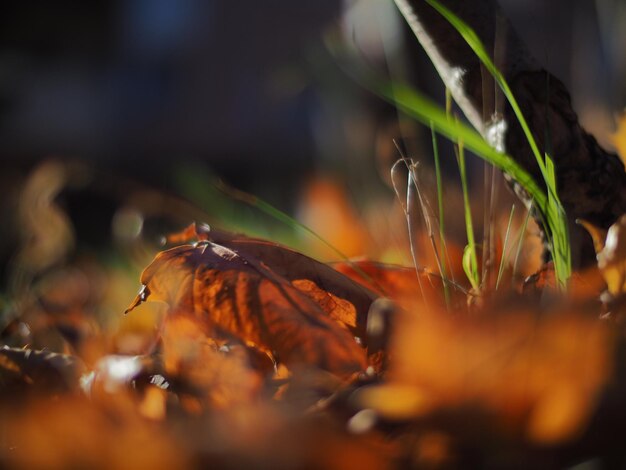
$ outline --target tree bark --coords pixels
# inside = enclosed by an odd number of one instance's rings
[[[517,100],[541,151],[551,154],[555,164],[558,194],[567,214],[572,252],[572,267],[581,268],[595,263],[595,254],[591,238],[575,221],[580,218],[606,229],[621,215],[626,213],[626,175],[622,161],[615,155],[601,148],[594,137],[582,128],[572,107],[570,96],[563,83],[540,66],[530,54],[494,0],[439,0],[448,8],[473,28],[489,52],[493,55],[495,64],[503,74]],[[423,0],[394,0],[432,61],[445,84],[469,121],[493,146],[508,153],[544,187],[543,179],[533,153],[511,108],[505,101],[492,78],[463,38],[436,10]],[[516,193],[529,206],[529,196],[515,182],[511,183]]]

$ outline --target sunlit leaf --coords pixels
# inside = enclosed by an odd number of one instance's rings
[[[597,227],[591,223],[587,221],[583,220],[576,221],[585,228],[591,236],[594,244],[594,249],[598,255],[604,248],[607,234],[607,230]]]
[[[403,420],[411,417],[422,416],[433,410],[435,401],[427,391],[421,391],[415,387],[404,385],[389,384],[383,387],[374,387],[366,388],[356,394],[355,401],[364,408],[372,408],[385,419],[396,419]]]
[[[253,369],[246,347],[238,345],[240,351],[219,344],[209,336],[211,330],[208,324],[199,317],[191,313],[178,312],[167,316],[162,327],[162,349],[164,372],[179,384],[183,390],[193,391],[192,396],[187,393],[181,393],[187,401],[197,398],[199,407],[206,403],[213,409],[221,409],[251,401],[259,392],[262,378],[260,372],[263,368]]]
[[[597,254],[599,268],[607,282],[608,290],[612,295],[617,296],[626,292],[626,215],[623,215],[618,221],[609,228],[603,250]]]
[[[171,238],[171,242],[188,242],[192,240],[208,240],[230,249],[247,259],[257,260],[276,274],[290,282],[297,288],[302,288],[306,294],[312,285],[336,299],[343,299],[353,305],[355,309],[349,309],[355,316],[343,310],[341,314],[333,309],[324,308],[328,296],[317,297],[316,301],[321,301],[320,305],[330,316],[348,326],[356,336],[363,337],[367,313],[371,304],[379,295],[378,291],[338,272],[329,265],[322,263],[278,243],[213,229],[206,226],[192,224],[179,234]],[[359,268],[358,263],[346,262],[362,276],[369,276]]]
[[[192,313],[206,325],[207,335],[217,338],[235,338],[244,343],[250,343],[271,354],[290,367],[316,367],[344,377],[366,368],[365,351],[357,344],[352,335],[330,316],[315,302],[286,279],[268,267],[264,259],[259,261],[242,250],[238,253],[222,245],[204,240],[196,245],[184,245],[158,254],[152,264],[145,269],[141,277],[144,290],[138,300],[159,300],[168,303],[174,312]]]
[[[45,351],[11,348],[5,346],[0,349],[0,395],[13,393],[21,396],[25,391],[42,392],[52,394],[69,391],[78,388],[78,379],[84,368],[84,364],[74,356]]]
[[[445,282],[440,276],[425,269],[416,272],[414,268],[362,260],[349,263],[341,262],[332,265],[335,269],[371,290],[400,302],[413,304],[420,299],[420,282],[418,282],[418,275],[425,293],[430,299],[438,299],[439,305],[445,305],[443,284]],[[456,302],[464,302],[467,292],[461,285],[448,280],[452,300]],[[361,273],[367,274],[365,279]]]
[[[476,261],[476,252],[475,245],[468,245],[464,248],[463,259],[463,268],[474,289],[477,290],[480,286],[480,282],[478,272],[478,267]]]
[[[67,396],[55,401],[50,400],[33,402],[30,407],[22,410],[12,410],[10,415],[11,431],[4,436],[5,445],[0,449],[3,465],[12,468],[48,468],[52,469],[75,468],[148,468],[155,469],[186,468],[188,464],[188,453],[173,439],[167,429],[153,426],[135,407],[129,395],[122,395],[105,404],[97,405],[83,397]]]
[[[584,428],[595,407],[597,397],[608,378],[611,368],[612,338],[605,325],[592,318],[572,313],[538,318],[530,312],[501,312],[470,318],[406,313],[396,326],[390,354],[393,360],[387,373],[388,381],[380,386],[382,390],[366,394],[368,406],[396,419],[404,420],[421,416],[429,410],[415,404],[428,397],[430,409],[447,409],[470,404],[492,411],[503,424],[525,426],[530,437],[536,441],[553,443],[573,438]],[[395,390],[402,390],[402,400],[391,410],[388,401]],[[414,397],[406,391],[412,387]],[[557,407],[555,402],[567,399]],[[567,388],[567,397],[562,393]]]
[[[595,248],[597,253],[598,267],[607,284],[608,292],[615,297],[626,292],[626,215],[622,215],[606,232],[594,226],[588,222],[581,221],[581,223],[589,232],[593,238]]]

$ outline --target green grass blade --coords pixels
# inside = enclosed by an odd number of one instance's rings
[[[571,257],[567,222],[563,208],[556,191],[556,181],[554,177],[554,168],[548,169],[548,165],[552,163],[549,158],[542,157],[534,137],[522,112],[509,86],[501,72],[497,69],[475,31],[452,12],[437,0],[424,0],[438,11],[461,35],[493,77],[503,92],[515,114],[534,155],[549,193],[547,205],[542,204],[542,201],[536,201],[541,211],[546,217],[547,231],[551,232],[553,241],[551,245],[555,266],[555,271],[558,284],[563,288],[567,286],[567,281],[571,274]]]
[[[521,185],[530,196],[545,221],[546,235],[550,232],[559,233],[561,240],[567,240],[567,225],[563,210],[555,204],[549,204],[547,195],[527,171],[520,166],[510,155],[496,150],[476,131],[458,120],[450,119],[447,112],[428,98],[409,87],[399,82],[392,83],[377,76],[360,64],[356,64],[343,56],[339,62],[343,64],[345,72],[365,88],[385,99],[405,114],[426,125],[432,126],[436,131],[454,143],[462,141],[465,147],[481,158],[508,174]],[[556,255],[569,259],[566,253],[569,248],[569,244],[561,243],[558,250],[552,250]],[[565,279],[569,276],[566,269]],[[448,99],[447,107],[451,106]],[[340,51],[334,50],[335,55]],[[328,44],[332,52],[332,45]]]
[[[436,0],[424,0],[430,5],[438,11],[462,36],[493,77],[503,92],[510,104],[516,116],[531,147],[543,176],[545,177],[545,166],[540,152],[533,135],[513,94],[508,84],[501,73],[494,64],[480,39],[473,29],[465,23],[451,11]]]
[[[461,140],[458,145],[458,156],[457,160],[461,179],[464,208],[464,213],[468,245],[465,248],[463,258],[463,267],[474,289],[478,290],[480,286],[480,274],[479,274],[473,226],[466,169],[463,143]]]
[[[261,211],[292,228],[298,229],[308,234],[319,241],[337,255],[340,259],[348,264],[358,274],[365,280],[373,284],[384,293],[386,291],[377,282],[357,265],[351,261],[349,257],[327,240],[309,227],[277,208],[260,198],[256,196],[232,187],[226,184],[219,179],[215,184],[216,189],[217,189],[230,197],[256,208]]]
[[[475,245],[468,243],[465,247],[463,253],[462,262],[462,266],[465,273],[472,286],[474,292],[477,292],[480,287],[477,277],[479,276],[477,268],[474,262],[475,257],[476,249]]]
[[[453,142],[462,141],[465,147],[513,177],[518,182],[522,185],[537,202],[539,207],[545,207],[547,202],[546,194],[536,183],[530,175],[509,155],[499,152],[491,147],[478,132],[456,119],[449,119],[445,111],[429,99],[409,87],[398,83],[392,84],[373,78],[370,73],[369,77],[362,76],[355,78],[367,88],[397,106],[401,111],[426,125],[430,125],[439,133]]]

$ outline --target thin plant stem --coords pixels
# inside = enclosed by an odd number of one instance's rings
[[[507,245],[509,237],[512,222],[515,209],[515,205],[512,205],[509,217],[503,245],[501,258],[495,288],[497,290],[503,274],[507,256]]]
[[[522,226],[518,235],[516,254],[514,260],[512,276],[513,281],[517,272],[519,258],[520,258],[523,242],[525,235],[528,223],[532,209],[534,203],[531,203],[530,207],[529,207],[525,218]]]
[[[472,287],[477,291],[480,287],[480,275],[478,271],[478,265],[472,219],[466,170],[463,142],[459,140],[458,147],[458,155],[457,159],[461,180],[464,205],[464,212],[466,229],[468,244],[465,251],[469,253],[469,263],[464,262],[464,266]]]
[[[545,232],[551,236],[551,245],[555,268],[555,272],[557,283],[561,289],[565,290],[571,273],[571,251],[569,240],[568,226],[565,212],[556,190],[556,182],[553,162],[547,152],[541,153],[534,137],[517,101],[503,75],[495,65],[475,31],[452,12],[437,0],[424,0],[440,13],[461,35],[480,61],[490,73],[502,91],[510,105],[518,121],[535,157],[547,189],[548,196],[543,204],[539,203],[539,209],[545,216]]]
[[[230,197],[256,208],[261,211],[292,228],[298,229],[308,234],[320,242],[332,251],[341,259],[345,262],[360,276],[365,280],[371,283],[385,295],[387,291],[374,279],[364,271],[345,254],[323,237],[309,227],[277,208],[260,198],[256,196],[228,185],[219,179],[215,184],[216,189]]]
[[[395,162],[391,169],[391,180],[396,196],[400,202],[405,215],[407,226],[409,241],[409,245],[412,258],[421,295],[427,309],[428,309],[428,301],[425,294],[425,291],[420,274],[420,269],[417,257],[414,235],[414,222],[411,216],[411,212],[413,209],[413,193],[412,176],[409,170],[408,175],[406,197],[405,202],[403,202],[397,181],[398,171],[398,165],[407,163],[405,158],[402,158]]]
[[[433,125],[430,125],[435,169],[438,209],[439,229],[439,238],[440,244],[443,254],[441,261],[441,266],[442,278],[446,279],[448,275],[447,272],[447,265],[446,260],[448,256],[448,252],[445,238],[444,219],[443,185],[442,181],[441,168],[437,139]],[[447,282],[444,282],[444,293],[447,305],[449,305],[449,294]]]

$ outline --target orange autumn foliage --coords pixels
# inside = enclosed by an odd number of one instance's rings
[[[167,237],[170,243],[186,243],[192,240],[211,241],[227,248],[250,260],[255,260],[292,284],[300,290],[311,295],[313,291],[321,292],[335,300],[330,304],[318,295],[316,301],[328,315],[346,326],[358,337],[364,337],[367,312],[371,304],[380,294],[362,283],[358,278],[354,279],[339,273],[332,267],[275,242],[217,230],[201,225],[192,224],[180,233]],[[335,303],[337,299],[343,299],[353,305],[354,310],[347,316],[344,308],[341,314],[331,305]]]
[[[162,351],[164,372],[170,377],[179,378],[184,381],[187,387],[197,391],[199,398],[213,409],[220,409],[251,401],[260,390],[262,379],[260,372],[264,372],[262,368],[255,369],[251,367],[249,356],[244,348],[235,354],[232,349],[222,352],[218,343],[208,336],[207,325],[194,315],[179,312],[167,316],[162,327]]]
[[[444,290],[444,282],[442,278],[426,269],[417,269],[410,267],[398,266],[363,260],[334,263],[332,267],[349,278],[382,296],[386,296],[405,306],[421,303],[424,298],[430,303],[441,307],[445,305]],[[468,294],[463,287],[453,282],[448,281],[448,289],[453,303],[464,303]]]
[[[52,469],[85,468],[133,469],[140,468],[163,469],[174,468],[189,468],[189,459],[185,452],[180,450],[180,443],[173,439],[167,429],[153,426],[142,417],[129,396],[124,394],[97,406],[86,397],[66,396],[58,400],[45,400],[33,402],[28,409],[10,411],[11,432],[7,434],[0,454],[5,464],[13,468],[41,468]]]
[[[405,313],[394,332],[390,354],[393,359],[384,385],[361,392],[360,403],[392,419],[414,419],[425,416],[438,409],[451,409],[471,404],[496,415],[505,428],[525,428],[525,435],[534,442],[553,444],[574,438],[582,432],[589,420],[599,396],[612,370],[612,350],[613,338],[606,324],[574,312],[543,317],[524,311],[511,312],[495,312],[478,316],[465,317],[411,312]]]
[[[266,263],[213,242],[203,241],[195,245],[185,245],[160,253],[140,277],[145,290],[130,308],[147,299],[165,301],[176,312],[195,315],[202,323],[209,337],[234,340],[253,345],[291,368],[316,367],[344,378],[367,368],[366,352],[354,339],[346,327],[356,325],[356,317],[343,325],[327,314],[320,304],[304,293],[287,279],[272,270]],[[345,311],[340,316],[345,319]]]
[[[365,227],[362,219],[349,199],[345,186],[329,178],[318,177],[311,180],[304,188],[298,212],[300,220],[340,251],[349,257],[362,255],[371,243],[369,232]]]

